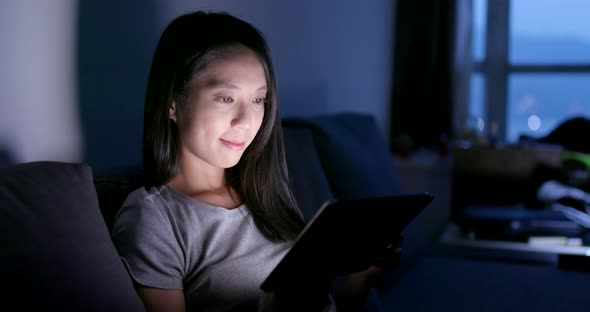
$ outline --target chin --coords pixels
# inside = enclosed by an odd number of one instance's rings
[[[244,154],[243,152],[235,153],[228,153],[218,154],[216,159],[212,159],[210,163],[215,165],[216,167],[226,169],[231,168],[235,166],[239,163],[242,158]]]
[[[222,168],[227,169],[231,168],[235,166],[239,163],[240,159],[239,157],[238,159],[232,160],[227,160],[219,163],[218,166],[218,167]]]

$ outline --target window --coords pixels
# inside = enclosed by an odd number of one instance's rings
[[[480,68],[471,74],[469,86],[470,90],[469,106],[468,110],[469,114],[468,118],[467,126],[471,127],[475,126],[478,131],[484,131],[485,123],[486,110],[484,98],[484,77]],[[473,19],[472,23],[473,27],[471,40],[472,44],[472,55],[473,61],[477,64],[483,63],[485,59],[486,29],[486,17],[487,1],[483,0],[474,0],[473,5]]]
[[[590,10],[590,1],[582,0],[472,0],[472,67],[468,113],[471,118],[480,118],[484,124],[484,132],[489,129],[488,125],[494,123],[498,125],[500,137],[509,142],[517,142],[521,134],[536,137],[544,136],[564,120],[577,116],[584,116],[590,118],[590,31],[590,18],[586,15]]]

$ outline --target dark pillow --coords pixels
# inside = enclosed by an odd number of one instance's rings
[[[327,200],[332,199],[332,195],[328,181],[324,173],[310,130],[301,128],[294,128],[284,127],[284,137],[287,163],[294,194],[298,204],[306,220],[309,220],[320,206]]]
[[[14,306],[21,310],[76,311],[140,311],[144,308],[118,255],[100,213],[91,170],[87,165],[50,162],[33,162],[0,169],[0,231],[1,249],[0,265],[2,285],[2,306]]]
[[[370,115],[351,113],[343,113],[330,115],[305,118],[290,118],[283,120],[286,127],[303,127],[312,130],[314,140],[324,169],[334,195],[342,199],[351,199],[395,195],[400,193],[400,182],[390,153],[383,137],[377,128],[374,118]]]

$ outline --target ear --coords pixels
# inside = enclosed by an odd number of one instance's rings
[[[175,101],[173,101],[169,108],[169,118],[176,122],[176,108]]]

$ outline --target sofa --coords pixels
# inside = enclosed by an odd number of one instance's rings
[[[115,168],[94,172],[88,164],[43,161],[19,164],[0,168],[0,214],[2,305],[20,310],[79,311],[143,311],[143,306],[133,288],[133,284],[118,256],[109,235],[116,214],[127,194],[142,185],[142,170],[138,167]],[[586,296],[590,278],[590,273],[565,270],[544,262],[514,260],[500,256],[483,255],[441,245],[436,238],[443,230],[448,220],[442,218],[448,214],[428,211],[441,206],[431,205],[403,231],[403,251],[400,266],[386,275],[369,296],[363,311],[553,311],[557,310],[580,311],[590,306],[590,296]],[[302,118],[283,118],[283,124],[287,162],[295,196],[307,220],[325,200],[335,198],[349,199],[400,194],[401,183],[386,143],[371,115],[344,113]]]

